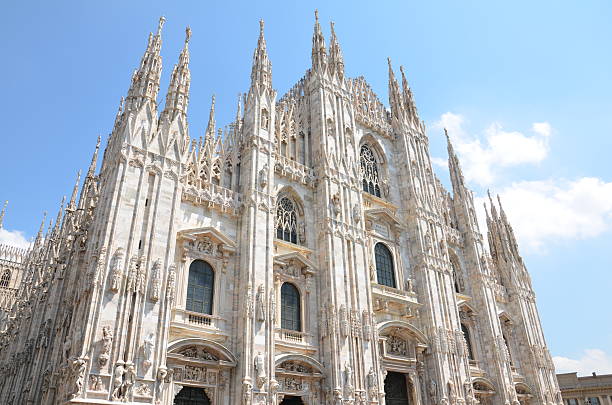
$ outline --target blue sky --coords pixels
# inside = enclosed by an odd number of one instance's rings
[[[155,29],[160,14],[167,18],[163,36],[164,71],[160,97],[162,101],[171,68],[178,59],[186,25],[192,26],[191,55],[192,83],[189,116],[192,137],[204,133],[211,94],[217,94],[217,123],[229,123],[234,114],[237,94],[248,89],[251,58],[257,39],[259,18],[265,19],[268,48],[273,65],[273,85],[282,95],[310,65],[313,10],[318,7],[326,36],[332,19],[343,50],[347,76],[363,75],[387,104],[387,57],[404,66],[417,101],[421,118],[427,123],[436,170],[447,183],[444,162],[446,154],[442,128],[447,126],[479,203],[487,188],[500,195],[515,229],[532,278],[548,343],[560,371],[612,372],[612,322],[610,295],[612,287],[612,176],[609,163],[612,146],[612,87],[610,41],[612,37],[612,3],[606,1],[428,2],[233,2],[169,2],[165,1],[45,2],[4,2],[0,34],[2,93],[3,134],[0,138],[0,199],[11,200],[0,239],[17,241],[34,236],[45,209],[53,216],[63,195],[70,192],[78,168],[86,168],[99,133],[105,138],[111,129],[120,97],[126,94],[132,71],[138,65],[149,32]]]

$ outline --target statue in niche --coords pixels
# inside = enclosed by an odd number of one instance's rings
[[[257,387],[261,390],[266,381],[265,362],[265,356],[259,351],[254,360],[254,364],[256,372],[256,383]]]
[[[434,403],[436,402],[437,394],[437,383],[432,379],[430,379],[428,391],[429,396],[432,402]]]
[[[447,384],[448,393],[450,402],[452,404],[454,404],[456,399],[455,385],[452,380],[449,380]]]
[[[264,287],[263,285],[259,285],[258,291],[256,299],[256,310],[257,320],[260,322],[264,322],[266,319],[266,311],[264,302],[265,298]]]
[[[377,387],[376,378],[376,374],[372,367],[371,366],[367,375],[367,387],[369,392],[372,397],[376,394]]]
[[[114,262],[112,268],[110,288],[112,291],[117,292],[121,286],[121,282],[123,274],[123,270],[122,266],[124,257],[124,248],[118,248],[114,256]]]
[[[145,373],[152,364],[152,358],[155,338],[154,333],[150,332],[148,336],[144,338],[143,343],[143,366]]]
[[[123,377],[125,373],[125,369],[123,361],[119,361],[115,367],[113,382],[113,389],[111,397],[112,400],[117,401],[122,398],[122,393]]]
[[[411,292],[409,293],[414,293],[413,279],[409,278],[407,280],[406,278],[405,287],[406,291]]]
[[[161,397],[163,389],[163,385],[166,381],[166,379],[168,375],[168,371],[166,367],[164,366],[159,366],[157,372],[157,379],[156,392],[156,396],[159,400]]]
[[[262,189],[265,188],[268,183],[268,167],[267,163],[259,170],[258,174],[259,178],[259,184]]]
[[[73,361],[72,366],[75,380],[74,385],[74,390],[72,396],[73,398],[78,396],[83,393],[85,381],[85,374],[88,360],[87,356],[82,358],[79,358]]]
[[[100,367],[106,366],[110,356],[110,352],[112,347],[113,335],[111,330],[109,326],[104,326],[102,330],[102,348],[100,356],[98,358],[98,363]]]
[[[344,375],[345,377],[345,386],[348,387],[352,387],[353,372],[352,369],[348,363],[349,362],[345,363]]]
[[[340,215],[341,207],[340,200],[340,196],[338,192],[333,195],[331,199],[332,205],[332,212],[334,216],[334,217],[338,217]]]
[[[359,224],[361,219],[361,217],[360,208],[358,204],[354,204],[352,211],[353,221],[356,223],[354,224]]]
[[[133,364],[128,363],[124,375],[124,379],[121,390],[122,398],[123,402],[128,401],[131,397],[132,392],[136,379],[135,368]]]

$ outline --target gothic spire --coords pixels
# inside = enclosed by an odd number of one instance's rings
[[[81,170],[79,170],[77,176],[76,182],[75,183],[70,201],[68,206],[68,210],[73,211],[77,210],[76,209],[76,200],[78,193],[81,174]]]
[[[446,128],[444,128],[445,135],[447,140],[448,160],[448,164],[450,176],[454,192],[456,194],[460,193],[462,188],[465,187],[464,179],[458,158],[455,152]]]
[[[336,35],[334,27],[334,22],[330,22],[331,29],[331,33],[329,53],[329,57],[330,73],[337,73],[341,80],[344,76],[344,64],[342,52],[338,41]]]
[[[40,246],[41,241],[42,243],[43,238],[44,228],[46,220],[47,213],[46,210],[43,214],[43,218],[41,222],[37,236],[35,240],[34,245],[36,247]]]
[[[213,94],[212,96],[211,105],[209,113],[209,118],[206,131],[205,134],[205,141],[206,141],[210,138],[214,138],[216,129],[215,114],[215,95]]]
[[[413,94],[410,88],[404,72],[403,66],[400,66],[400,69],[402,78],[402,82],[403,102],[406,109],[408,113],[410,119],[418,122],[418,114],[415,101],[414,100]]]
[[[55,223],[55,228],[52,232],[56,235],[59,233],[61,221],[62,221],[63,211],[66,200],[66,196],[64,195],[63,197],[59,208],[57,217]]]
[[[0,213],[0,229],[3,229],[3,221],[6,211],[7,206],[8,204],[8,200],[6,200]]]
[[[251,91],[257,87],[263,89],[271,89],[272,85],[272,76],[271,63],[268,57],[264,35],[264,21],[260,19],[260,32],[257,47],[254,52],[251,76]]]
[[[93,153],[91,161],[86,177],[88,179],[92,179],[95,175],[95,173],[97,165],[97,160],[99,149],[101,142],[101,136],[99,135],[97,139],[97,142],[94,153]]]
[[[318,16],[318,10],[315,10],[315,23],[313,36],[312,41],[312,69],[313,71],[318,69],[323,70],[327,63],[327,55],[325,45],[325,40],[320,27]]]
[[[187,26],[184,46],[180,54],[178,63],[174,66],[167,93],[165,108],[162,114],[163,119],[167,119],[171,121],[178,115],[186,116],[189,98],[190,78],[189,63],[190,59],[189,49],[188,45],[191,37],[191,29]]]
[[[162,28],[166,19],[162,16],[159,21],[157,31],[154,36],[150,32],[147,47],[141,59],[140,66],[135,72],[132,78],[132,82],[128,92],[126,109],[131,110],[137,110],[149,99],[156,107],[157,93],[158,95],[162,63],[160,52],[162,43],[161,36]]]
[[[395,77],[390,58],[387,58],[388,62],[389,80],[389,102],[391,109],[392,114],[394,118],[401,119],[403,114],[402,99],[400,94],[399,87],[398,83]]]

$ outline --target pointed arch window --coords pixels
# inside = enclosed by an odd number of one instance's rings
[[[214,289],[214,272],[210,264],[202,260],[194,260],[189,267],[189,274],[187,292],[186,310],[211,315],[212,313],[212,308]]]
[[[11,271],[8,269],[6,269],[2,274],[1,278],[0,279],[0,287],[9,287],[12,275]]]
[[[301,331],[301,313],[300,294],[297,288],[293,284],[285,282],[281,287],[281,328],[286,330]]]
[[[276,238],[292,243],[297,244],[298,238],[296,203],[286,196],[282,196],[278,201],[276,213]]]
[[[377,243],[375,247],[375,258],[377,277],[378,284],[384,285],[389,287],[396,288],[396,284],[394,272],[394,267],[392,255],[390,251],[387,246],[382,243]]]
[[[378,167],[378,163],[374,154],[370,148],[366,145],[362,145],[360,151],[360,163],[362,182],[363,190],[368,193],[381,198]]]
[[[463,332],[467,347],[469,360],[474,360],[473,350],[472,346],[471,337],[469,331],[469,330],[465,324],[461,322],[461,328],[462,332]]]

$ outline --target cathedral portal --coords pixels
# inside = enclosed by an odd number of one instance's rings
[[[302,405],[304,404],[301,398],[302,397],[294,396],[286,396],[280,404],[281,405]]]
[[[174,400],[174,405],[210,405],[211,403],[208,397],[202,388],[192,387],[183,387],[177,395]]]
[[[384,387],[386,402],[387,405],[410,405],[406,375],[402,373],[392,372],[388,372],[384,382]]]

